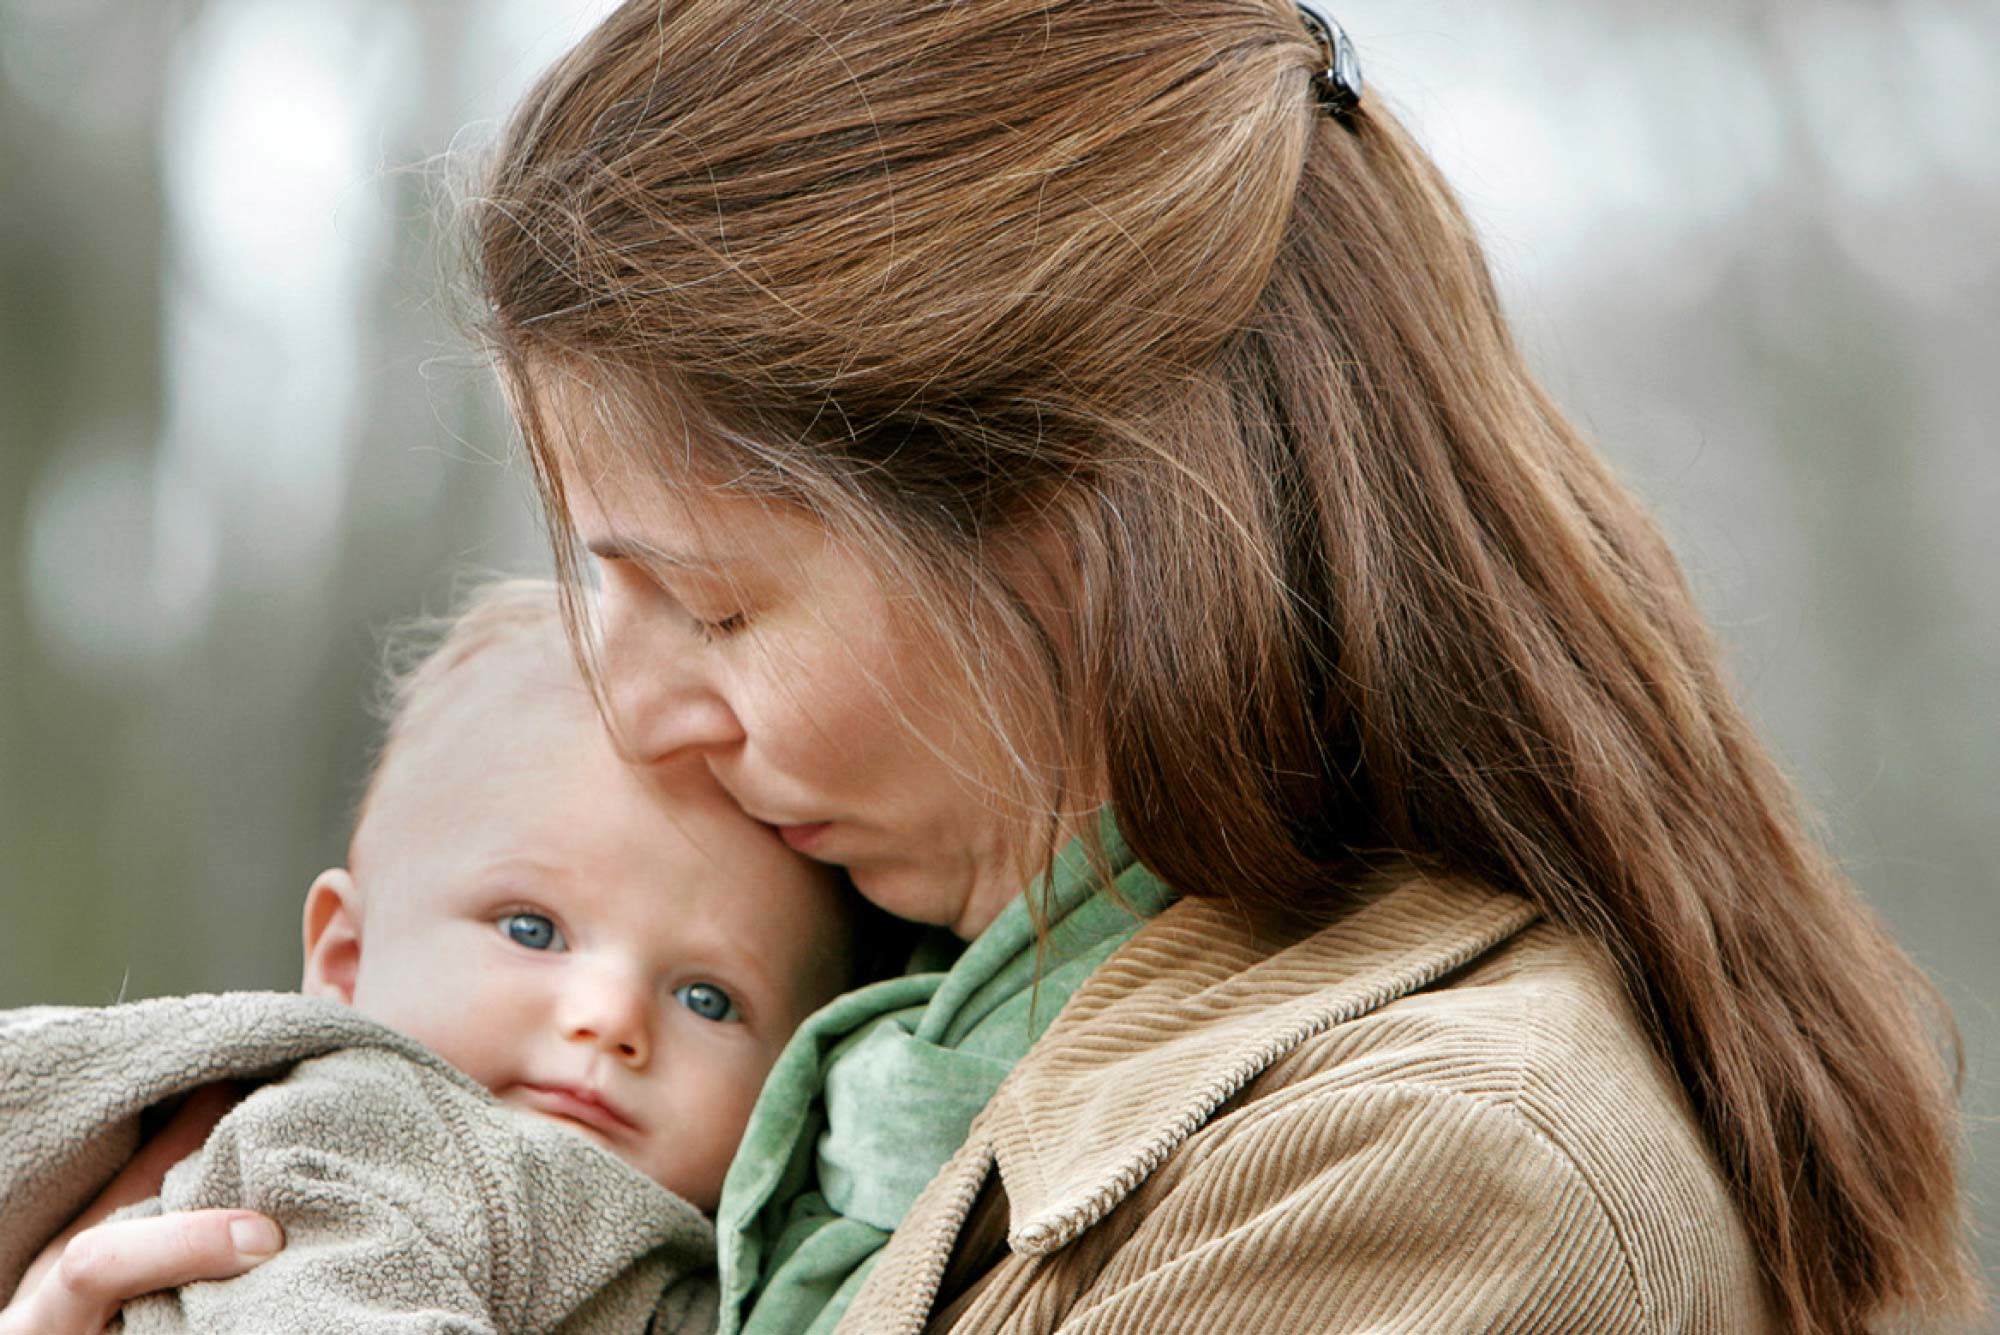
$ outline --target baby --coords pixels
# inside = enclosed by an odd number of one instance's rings
[[[765,1075],[797,1024],[850,981],[846,912],[830,870],[794,854],[768,829],[743,815],[697,763],[672,774],[630,768],[613,749],[563,642],[552,588],[518,582],[489,590],[402,686],[380,767],[364,801],[346,868],[322,873],[306,898],[304,992],[336,999],[418,1040],[510,1104],[574,1126],[667,1188],[709,1212]]]
[[[287,1230],[285,1252],[242,1278],[127,1304],[126,1330],[360,1328],[408,1311],[447,1312],[485,1329],[705,1329],[712,1320],[712,1235],[706,1222],[764,1077],[797,1024],[851,981],[853,917],[840,885],[735,807],[700,767],[641,771],[619,758],[565,647],[553,587],[513,582],[488,588],[396,690],[394,716],[343,867],[320,874],[306,896],[304,992],[166,999],[98,1010],[35,1007],[0,1019],[0,1299],[19,1282],[26,1262],[131,1156],[143,1109],[219,1079],[261,1080],[138,1212],[229,1204],[273,1214]]]

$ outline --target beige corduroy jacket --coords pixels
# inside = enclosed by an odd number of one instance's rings
[[[1754,1255],[1679,1084],[1650,1049],[1601,952],[1548,923],[1519,898],[1423,880],[1393,889],[1322,932],[1289,942],[1259,937],[1211,904],[1182,900],[1153,921],[1085,984],[976,1120],[967,1142],[915,1203],[841,1325],[843,1331],[1281,1332],[1336,1331],[1759,1332],[1770,1328]],[[965,1255],[997,1201],[1007,1240],[988,1258]]]

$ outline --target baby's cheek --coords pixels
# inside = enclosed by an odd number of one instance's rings
[[[755,1058],[737,1061],[715,1061],[703,1070],[676,1081],[669,1097],[672,1109],[659,1123],[660,1162],[651,1176],[707,1212],[714,1211],[730,1163],[742,1139],[769,1064]]]
[[[358,979],[352,1003],[359,1012],[420,1042],[451,1065],[490,1089],[519,1077],[508,1058],[523,1031],[520,1018],[512,1014],[506,997],[474,975],[448,976],[433,969],[420,979],[412,977],[413,970],[386,967]]]

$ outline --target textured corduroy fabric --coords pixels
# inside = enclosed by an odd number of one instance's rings
[[[966,1143],[909,1211],[840,1329],[917,1333],[934,1321],[938,1286],[975,1199],[996,1167],[1009,1215],[1008,1246],[950,1307],[949,1329],[966,1332],[1358,1331],[1759,1332],[1770,1328],[1754,1255],[1681,1087],[1651,1050],[1602,952],[1546,922],[1523,900],[1465,885],[1418,879],[1380,895],[1330,927],[1298,940],[1260,936],[1208,901],[1181,901],[1156,918],[1086,983],[977,1119]]]

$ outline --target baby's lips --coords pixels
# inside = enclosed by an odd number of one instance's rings
[[[625,1138],[640,1134],[642,1129],[634,1119],[602,1094],[587,1086],[523,1082],[520,1086],[529,1105],[540,1112],[575,1122],[613,1138]]]

